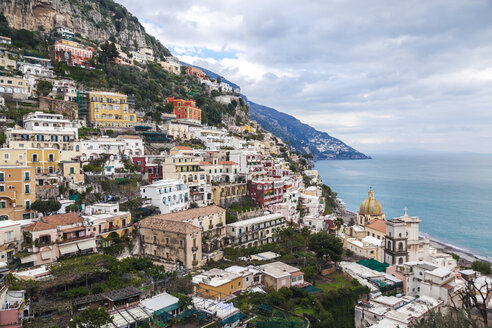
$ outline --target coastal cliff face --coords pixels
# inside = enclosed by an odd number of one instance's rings
[[[59,26],[71,28],[85,39],[100,42],[106,41],[112,37],[124,48],[128,51],[144,47],[149,47],[154,49],[155,54],[167,56],[171,54],[169,50],[153,37],[147,34],[137,18],[130,13],[122,6],[110,0],[1,0],[0,5],[0,10],[7,19],[11,27],[18,29],[25,29],[33,31],[40,30],[47,32]]]

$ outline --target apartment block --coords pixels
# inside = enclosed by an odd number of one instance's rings
[[[286,224],[285,218],[280,214],[270,214],[254,218],[238,221],[227,225],[226,229],[227,233],[228,243],[234,246],[241,247],[257,246],[269,243],[275,242],[276,239],[275,234],[275,230],[285,228]]]
[[[165,219],[161,216],[154,216],[143,219],[136,224],[139,231],[141,246],[141,255],[163,264],[168,270],[175,270],[181,268],[185,268],[189,269],[201,264],[202,252],[202,230],[190,223]]]
[[[128,102],[127,95],[117,93],[100,91],[92,91],[88,93],[89,101],[89,119],[91,124],[96,127],[115,128],[126,128],[133,127],[137,122],[137,117],[134,109],[130,108]]]
[[[188,209],[190,202],[190,191],[187,185],[180,181],[181,180],[168,179],[156,181],[150,185],[144,186],[140,188],[140,193],[141,197],[151,199],[153,206],[159,208],[161,214],[165,214],[182,211]]]

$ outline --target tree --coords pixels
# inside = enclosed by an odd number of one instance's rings
[[[336,236],[338,236],[338,232],[343,225],[344,225],[344,221],[341,217],[337,217],[334,221],[334,222],[336,229]]]
[[[77,212],[79,210],[79,206],[75,204],[70,204],[72,205],[68,205],[65,209],[66,214],[67,213],[72,212]]]
[[[327,258],[335,262],[341,261],[343,252],[343,245],[340,239],[330,234],[325,231],[322,231],[315,234],[312,234],[308,242],[309,248],[312,251],[321,259],[325,259]]]
[[[166,103],[164,106],[164,113],[174,113],[174,105],[171,103]]]
[[[477,260],[472,263],[472,269],[476,271],[483,273],[481,274],[489,275],[491,272],[491,267],[490,263]]]
[[[37,85],[36,90],[37,94],[40,96],[47,96],[52,90],[53,86],[51,82],[43,80],[40,80]]]
[[[105,43],[101,45],[101,50],[99,53],[99,62],[105,64],[103,63],[108,63],[114,61],[114,59],[118,57],[119,53],[114,43],[105,42]]]
[[[468,318],[476,317],[478,311],[478,315],[483,321],[485,327],[488,327],[488,310],[487,305],[492,295],[492,279],[487,276],[482,276],[477,278],[473,277],[463,277],[466,282],[465,287],[457,291],[456,296],[451,298],[451,303],[454,310],[458,311],[463,310],[466,314]]]
[[[192,304],[192,300],[189,296],[179,293],[174,293],[173,295],[178,298],[178,304],[179,306],[185,308],[183,309],[188,309]]]
[[[48,216],[58,211],[61,207],[61,203],[55,200],[46,200],[48,201],[42,200],[36,200],[33,204],[32,202],[31,208],[36,211],[41,212],[44,216]]]
[[[97,308],[91,307],[85,310],[84,310],[74,317],[72,321],[69,322],[69,326],[74,328],[78,327],[91,328],[98,328],[107,324],[111,322],[112,318],[109,314],[105,308]]]

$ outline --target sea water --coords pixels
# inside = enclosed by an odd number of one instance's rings
[[[370,160],[334,161],[319,161],[314,164],[324,183],[330,186],[346,204],[348,210],[356,212],[367,195],[369,188],[373,188],[376,199],[381,203],[387,220],[402,215],[407,207],[409,216],[417,216],[421,219],[420,232],[428,234],[433,239],[465,249],[477,255],[492,258],[492,155],[466,154],[434,154],[430,155],[376,155]]]

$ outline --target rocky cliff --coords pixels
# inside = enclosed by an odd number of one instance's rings
[[[122,47],[128,51],[144,47],[149,47],[154,49],[155,54],[162,56],[170,55],[169,50],[153,37],[147,34],[137,18],[130,13],[122,6],[110,0],[1,0],[0,5],[0,10],[7,19],[11,27],[19,29],[50,31],[58,26],[72,28],[76,34],[80,34],[83,38],[99,42],[114,38]]]

